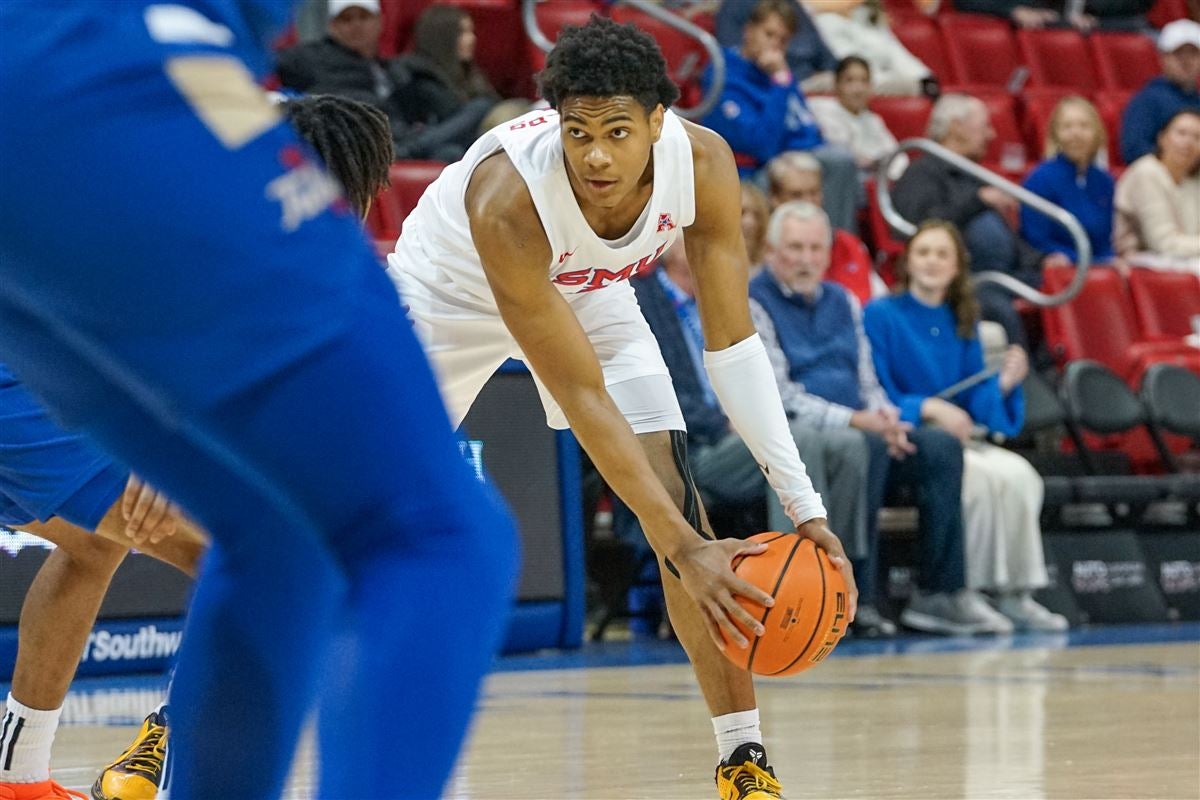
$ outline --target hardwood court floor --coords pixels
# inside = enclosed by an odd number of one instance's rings
[[[999,798],[1084,800],[1094,798],[1200,799],[1200,624],[1116,630],[1116,636],[1141,643],[1104,646],[1115,630],[1056,637],[1019,637],[1014,640],[908,640],[891,647],[846,642],[832,659],[806,675],[759,683],[767,746],[790,798]],[[709,719],[678,648],[669,645],[611,646],[559,659],[507,659],[489,679],[468,750],[445,795],[456,800],[623,800],[627,798],[714,798],[712,774],[715,756]],[[86,682],[71,696],[55,752],[57,779],[85,790],[99,765],[127,743],[132,723],[157,702],[158,681]],[[313,799],[311,748],[303,747],[286,798]],[[657,662],[626,666],[580,667],[576,664]]]

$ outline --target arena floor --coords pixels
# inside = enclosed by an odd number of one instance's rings
[[[1200,623],[1157,626],[1110,627],[1054,636],[1020,636],[1005,640],[905,638],[894,643],[844,642],[829,661],[806,674],[759,684],[767,747],[789,798],[1005,798],[1036,799],[1149,798],[1196,800],[1200,793]],[[580,653],[503,659],[489,680],[467,752],[445,796],[463,800],[615,800],[629,798],[713,798],[714,747],[709,720],[680,649],[670,643],[593,645]],[[144,713],[156,705],[165,682],[156,677],[80,680],[68,701],[55,751],[56,778],[85,792],[100,765],[124,747]],[[313,800],[314,763],[310,746],[301,749],[286,798]]]

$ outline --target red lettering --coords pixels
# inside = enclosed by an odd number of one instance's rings
[[[591,269],[583,269],[557,274],[553,279],[554,283],[565,286],[580,286],[587,283]]]
[[[584,291],[592,291],[601,288],[610,283],[629,279],[640,262],[636,263],[630,264],[618,271],[614,272],[604,269],[596,269],[588,283],[588,288]]]
[[[529,126],[533,127],[537,125],[546,123],[547,121],[546,117],[542,116],[529,122]]]

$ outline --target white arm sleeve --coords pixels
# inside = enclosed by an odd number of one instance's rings
[[[772,369],[762,339],[756,334],[726,349],[716,352],[704,351],[704,364],[715,394],[734,428],[747,445],[791,519],[797,526],[812,519],[827,516],[820,495],[815,491],[793,440]]]

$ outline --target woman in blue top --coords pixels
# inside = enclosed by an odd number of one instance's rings
[[[973,432],[981,428],[1011,437],[1023,427],[1024,403],[1021,384],[1029,368],[1023,348],[1010,345],[998,374],[944,399],[937,394],[985,368],[977,327],[980,312],[969,283],[968,253],[957,229],[951,223],[935,220],[925,222],[906,246],[899,283],[904,293],[870,303],[863,315],[879,380],[906,423],[939,425],[964,442],[963,506],[968,588],[990,592],[996,608],[1022,630],[1064,630],[1068,621],[1033,601],[1032,591],[1048,583],[1039,521],[1044,489],[1042,480],[1029,462],[1008,450],[972,439]]]
[[[1046,143],[1046,159],[1033,170],[1024,181],[1025,188],[1063,208],[1077,217],[1089,237],[1094,263],[1111,265],[1124,272],[1127,265],[1114,254],[1113,235],[1115,183],[1111,173],[1097,164],[1097,156],[1107,148],[1107,137],[1097,109],[1087,100],[1077,95],[1061,99],[1052,112]],[[1023,238],[1032,246],[1046,253],[1061,253],[1075,263],[1078,259],[1075,242],[1066,229],[1046,215],[1027,206],[1021,206],[1021,229]]]

